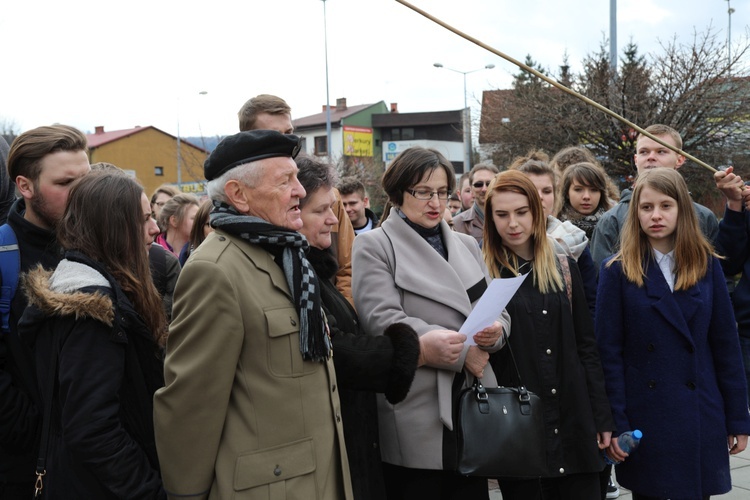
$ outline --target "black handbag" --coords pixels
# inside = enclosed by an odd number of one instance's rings
[[[454,426],[457,446],[456,469],[461,475],[506,478],[525,478],[547,476],[546,443],[541,401],[539,396],[527,390],[521,381],[512,351],[506,337],[505,349],[509,349],[510,356],[518,377],[519,387],[484,387],[478,378],[471,387],[461,389],[455,410]]]

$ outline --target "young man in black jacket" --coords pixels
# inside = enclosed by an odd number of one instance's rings
[[[47,269],[54,268],[62,257],[54,230],[63,213],[72,183],[90,171],[86,137],[81,131],[66,125],[42,126],[25,132],[13,141],[7,158],[8,172],[21,197],[12,205],[7,222],[18,240],[19,275],[40,264]],[[18,287],[10,303],[9,331],[0,333],[0,499],[28,499],[33,492],[35,463],[38,452],[38,431],[41,421],[42,409],[38,398],[31,354],[18,338],[16,327],[28,303],[24,292]]]

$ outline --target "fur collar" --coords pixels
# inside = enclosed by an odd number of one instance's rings
[[[100,291],[90,292],[80,291],[86,287],[99,287],[110,288],[110,284],[104,276],[94,269],[84,264],[63,260],[54,272],[46,270],[40,265],[23,276],[23,286],[30,305],[34,306],[46,315],[57,316],[65,316],[74,315],[76,320],[90,318],[112,326],[114,318],[114,307],[112,299]]]

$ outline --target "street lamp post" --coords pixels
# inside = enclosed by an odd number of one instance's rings
[[[177,99],[178,104],[177,115],[177,165],[177,183],[179,187],[182,183],[181,146],[180,126],[179,107],[179,95]],[[208,91],[199,91],[197,95],[206,95]]]
[[[468,74],[487,69],[491,69],[495,67],[494,64],[488,64],[481,68],[468,71],[461,71],[446,67],[440,63],[434,63],[433,66],[437,68],[443,68],[463,75],[464,93],[464,106],[462,119],[464,144],[464,171],[467,172],[471,169],[471,149],[472,151],[471,142],[471,129],[470,114],[467,99],[467,82],[466,77]]]
[[[332,141],[331,134],[331,118],[329,94],[328,62],[327,41],[327,31],[326,8],[326,0],[322,0],[323,4],[324,24],[324,39],[325,61],[326,94],[326,126],[327,148],[327,156],[330,162],[331,156],[331,145]]]
[[[735,10],[734,8],[731,8],[731,4],[730,0],[726,0],[728,4],[728,31],[727,42],[728,64],[728,72],[731,72],[731,17]]]

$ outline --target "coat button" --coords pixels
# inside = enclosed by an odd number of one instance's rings
[[[341,417],[338,413],[336,416],[336,420],[337,422],[341,422]]]
[[[688,389],[692,390],[691,391],[696,389],[696,384],[693,382],[689,382],[685,385],[687,385]]]
[[[542,314],[545,315],[548,313],[547,310],[542,310]]]
[[[219,236],[219,241],[225,241],[226,238],[223,236]]]
[[[564,474],[565,473],[565,469],[561,467],[559,470],[560,474]]]
[[[552,390],[551,388],[551,394],[555,395],[557,391],[555,391],[557,390],[553,388]]]
[[[652,389],[655,388],[656,384],[656,381],[654,380],[650,380],[648,383],[648,387]]]
[[[551,355],[552,351],[551,349],[547,349],[546,352],[547,355]]]
[[[282,472],[279,466],[280,465],[276,465],[275,470],[274,468],[273,474],[278,477],[279,476],[280,476]]]
[[[647,347],[647,349],[649,352],[653,352],[655,349],[655,347],[653,343],[649,343]]]
[[[291,317],[290,318],[290,322],[292,326],[297,326],[297,324],[295,320]]]
[[[556,436],[559,432],[558,428],[555,428],[554,430],[554,434],[556,434]]]
[[[336,386],[334,383],[332,386],[332,392],[335,392],[336,390]]]

